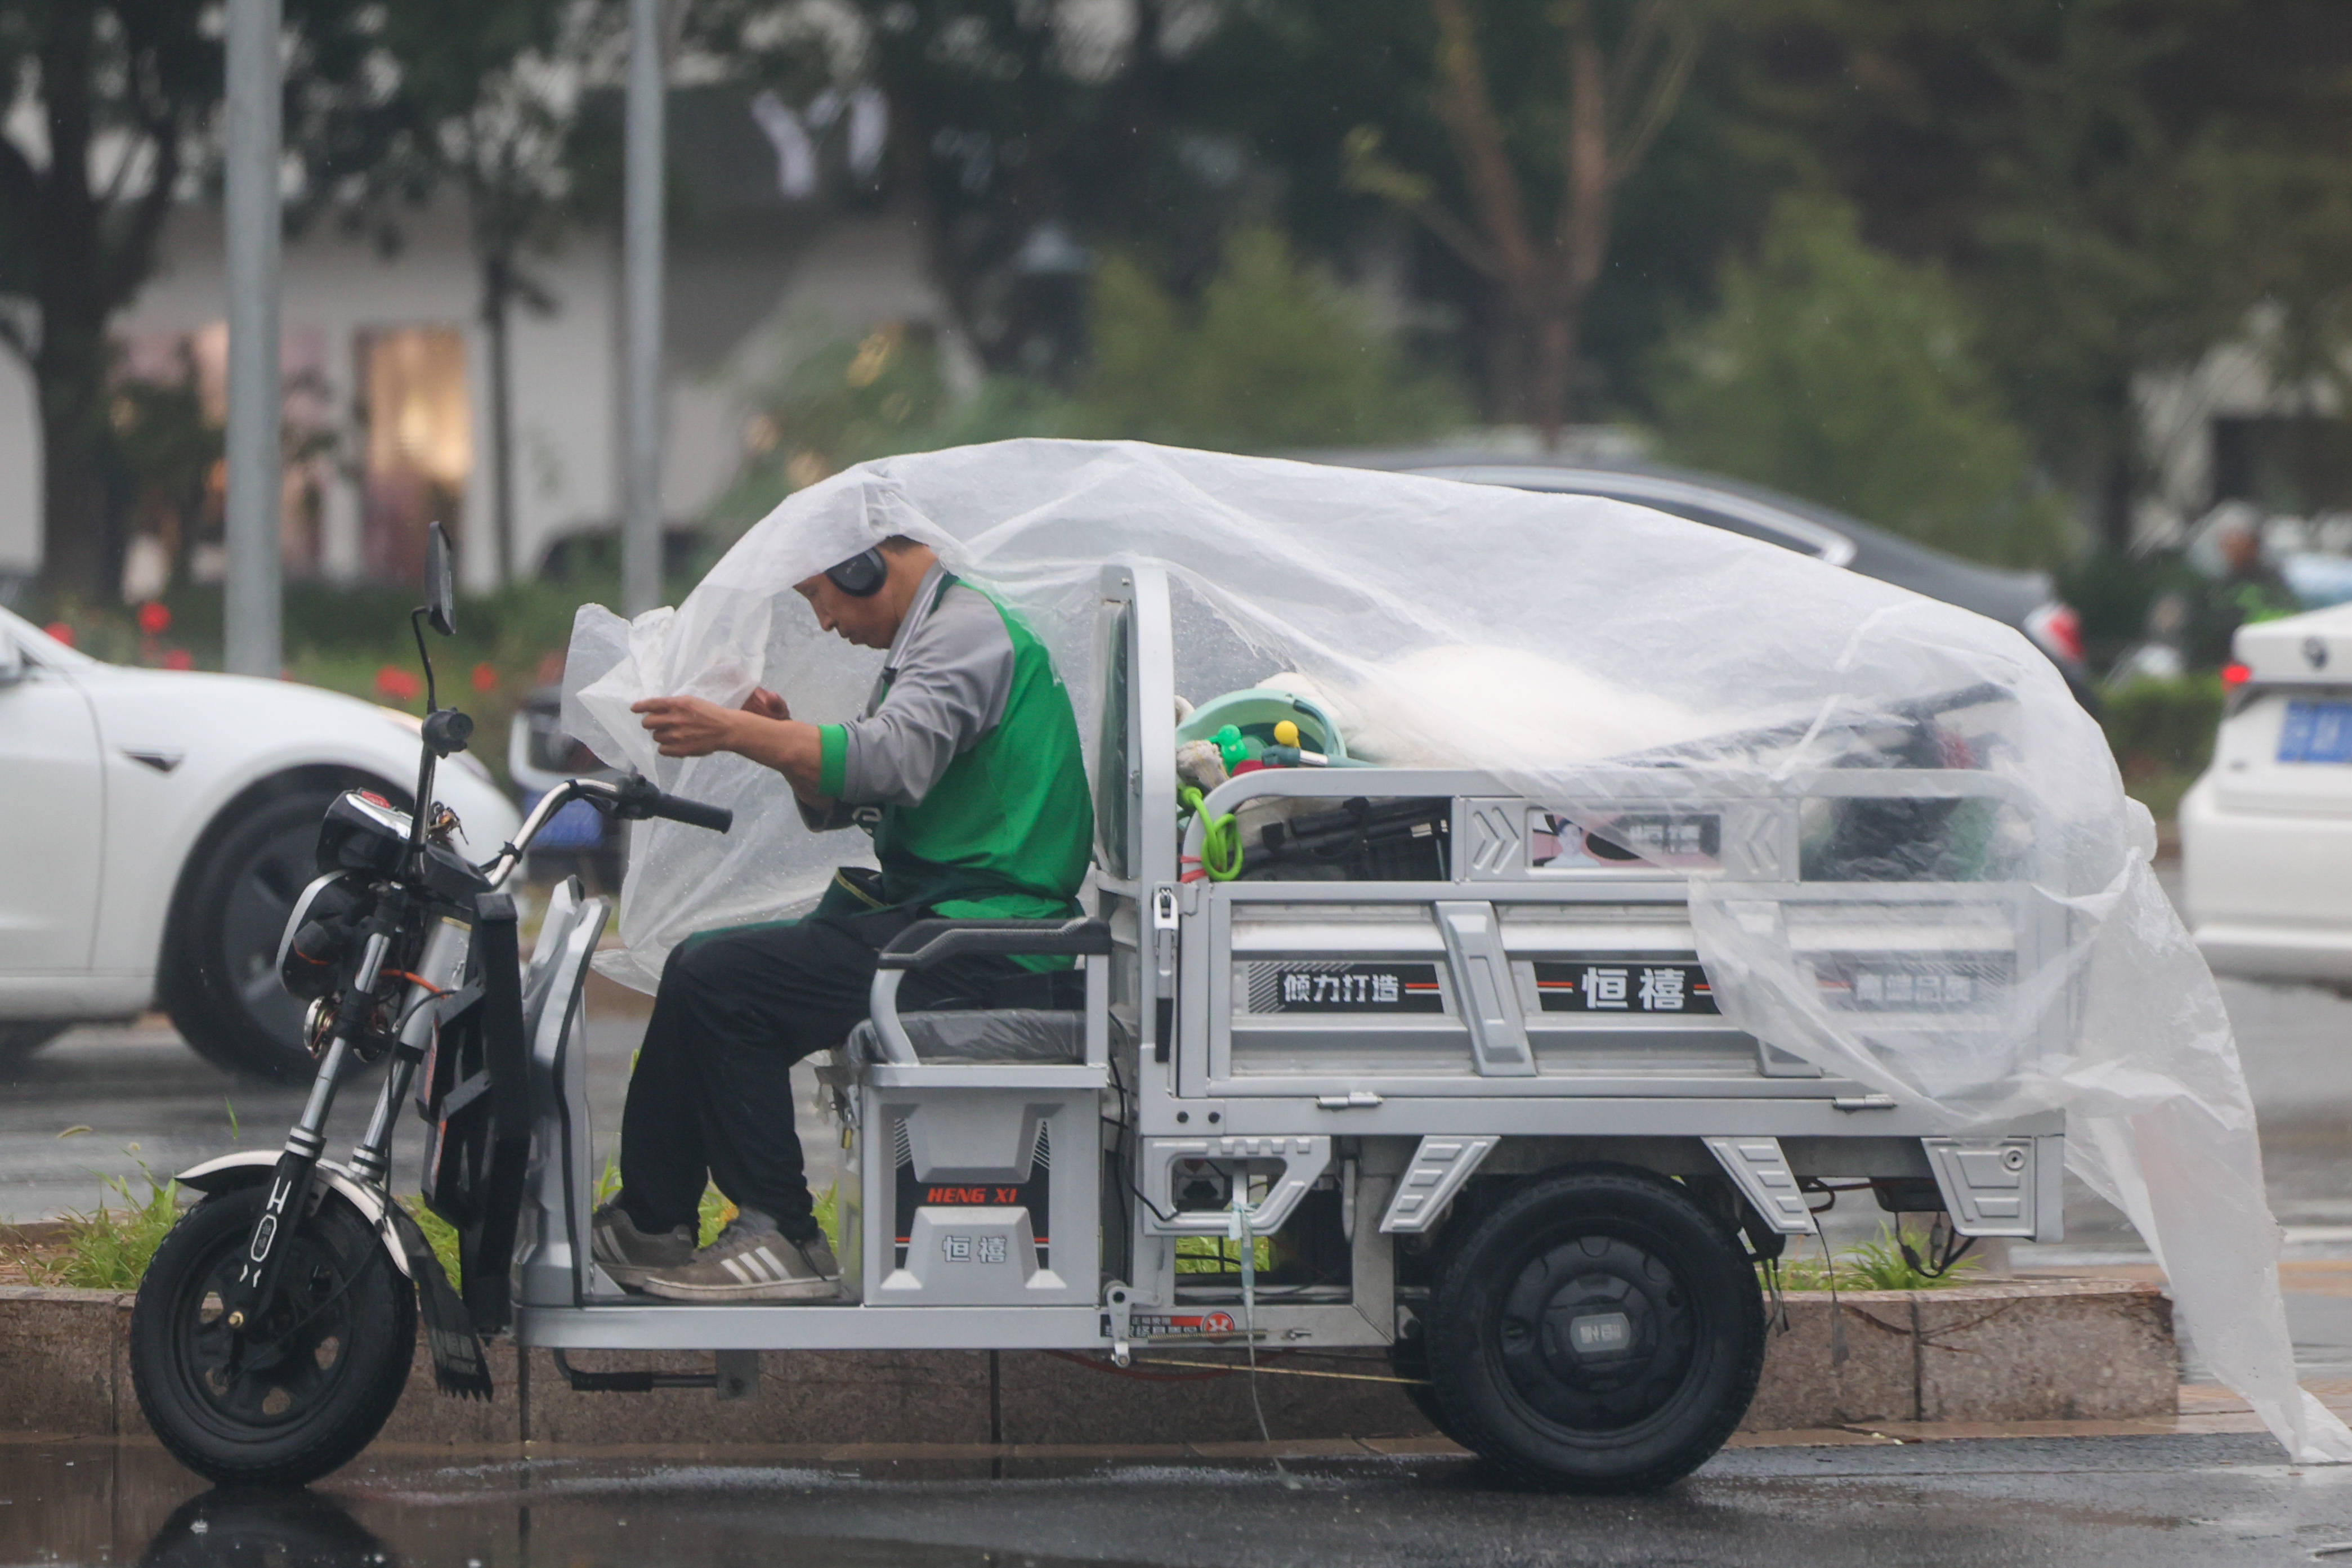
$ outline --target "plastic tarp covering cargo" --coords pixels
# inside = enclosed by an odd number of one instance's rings
[[[730,837],[652,821],[635,834],[611,974],[649,990],[668,948],[691,930],[775,915],[814,894],[859,836],[805,832],[782,779],[734,756],[662,760],[627,707],[644,695],[691,693],[735,705],[757,684],[781,690],[797,716],[827,721],[856,713],[879,659],[822,633],[792,586],[889,535],[913,536],[1022,612],[1055,654],[1091,744],[1101,568],[1118,559],[1163,565],[1177,595],[1179,690],[1196,701],[1280,674],[1314,687],[1364,757],[1477,768],[1582,826],[1607,825],[1649,779],[1662,798],[1824,794],[1819,780],[1859,768],[1969,769],[1989,790],[1963,867],[1936,867],[1958,836],[1930,805],[1880,808],[1876,836],[1847,834],[1832,906],[1722,865],[1691,872],[1690,911],[1699,953],[1729,1021],[1838,1075],[1989,1130],[2022,1114],[2063,1110],[2070,1167],[2130,1218],[2160,1263],[2196,1347],[2299,1459],[2352,1459],[2352,1432],[2295,1385],[2252,1106],[2218,989],[2152,873],[2152,821],[2126,796],[2101,733],[2043,656],[2012,628],[1769,545],[1621,502],[1128,444],[1019,442],[875,461],[791,496],[741,538],[679,606],[625,622],[593,605],[576,622],[563,704],[566,727],[608,761],[737,812]],[[1804,955],[1819,924],[1916,920],[1916,882],[1972,877],[2022,890],[2049,950],[2000,992],[1994,1030],[1977,1009],[1874,1012],[1832,996]]]

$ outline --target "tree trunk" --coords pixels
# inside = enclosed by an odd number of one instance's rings
[[[111,599],[117,591],[120,549],[109,523],[102,456],[107,434],[103,329],[64,319],[52,308],[45,309],[41,347],[35,359],[41,422],[44,476],[43,580],[52,592],[93,605]]]
[[[1484,376],[1487,418],[1498,424],[1532,423],[1534,418],[1530,395],[1532,371],[1530,323],[1520,314],[1496,299],[1485,335]]]
[[[1575,371],[1580,322],[1575,306],[1544,311],[1536,316],[1533,325],[1532,415],[1545,450],[1557,450],[1573,408]]]
[[[2118,432],[2108,453],[2100,479],[2098,503],[2098,529],[2105,542],[2116,551],[2127,553],[2134,542],[2134,505],[2136,487],[2136,470],[2128,432]]]
[[[1604,266],[1610,237],[1616,173],[1610,164],[1607,62],[1592,29],[1589,6],[1579,2],[1565,11],[1569,95],[1565,186],[1550,267],[1549,295],[1538,330],[1538,424],[1546,449],[1557,448],[1564,426],[1578,410],[1577,380],[1582,308]]]
[[[2116,551],[2129,551],[2134,541],[2134,508],[2139,479],[2137,416],[2127,376],[2111,377],[2099,400],[2107,434],[2106,446],[2096,478],[2096,523],[2101,538]]]
[[[112,597],[117,585],[109,580],[119,555],[105,503],[102,456],[106,436],[106,324],[100,208],[88,182],[92,116],[89,97],[94,19],[62,6],[40,51],[51,164],[41,185],[41,221],[34,240],[42,341],[33,359],[42,415],[45,475],[43,576],[51,590],[91,603]]]
[[[500,254],[484,257],[481,312],[488,363],[491,483],[490,532],[497,584],[503,589],[514,580],[514,528],[512,482],[512,421],[509,330],[513,290],[509,258]]]

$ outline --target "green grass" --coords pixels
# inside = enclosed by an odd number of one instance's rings
[[[1931,1255],[1930,1240],[1925,1233],[1907,1228],[1899,1233],[1883,1220],[1877,1236],[1838,1253],[1831,1265],[1817,1256],[1787,1255],[1779,1263],[1780,1284],[1786,1291],[1934,1290],[1972,1282],[1985,1266],[1982,1258],[1963,1257],[1939,1276],[1929,1276],[1905,1256],[1905,1246],[1924,1263]]]
[[[62,1252],[46,1254],[28,1252],[23,1257],[28,1281],[37,1285],[94,1290],[135,1291],[158,1245],[179,1218],[177,1183],[160,1177],[140,1161],[146,1194],[134,1194],[129,1177],[105,1177],[106,1185],[123,1200],[121,1209],[103,1204],[94,1211],[68,1215],[67,1238]]]
[[[404,1197],[399,1200],[405,1210],[414,1218],[453,1288],[460,1286],[460,1274],[457,1234],[455,1228],[425,1206],[420,1197]]]
[[[1174,1270],[1177,1273],[1239,1274],[1241,1258],[1238,1242],[1229,1238],[1192,1236],[1176,1239]],[[1262,1274],[1272,1270],[1272,1238],[1265,1235],[1253,1235],[1254,1269]]]

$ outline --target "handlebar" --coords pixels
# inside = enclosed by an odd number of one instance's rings
[[[734,814],[730,810],[664,793],[640,776],[624,778],[617,788],[617,798],[613,809],[614,815],[627,821],[656,817],[722,833],[730,831]]]
[[[500,853],[480,867],[494,888],[502,885],[548,821],[574,800],[588,800],[624,821],[658,817],[723,833],[732,830],[732,810],[664,793],[640,776],[631,775],[616,782],[573,778],[545,793],[526,818],[512,841],[502,847]]]

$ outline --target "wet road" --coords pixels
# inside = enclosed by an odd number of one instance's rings
[[[271,1087],[239,1080],[196,1057],[160,1017],[134,1026],[78,1028],[31,1058],[0,1069],[0,1223],[45,1219],[123,1202],[109,1181],[124,1181],[135,1198],[146,1196],[144,1170],[163,1176],[238,1148],[276,1150],[302,1105],[308,1086]],[[588,1085],[597,1164],[614,1146],[631,1061],[643,1034],[649,998],[593,977],[587,1002]],[[346,1082],[330,1122],[330,1158],[342,1159],[363,1129],[383,1081],[372,1071]],[[821,1166],[834,1141],[810,1071],[799,1071],[803,1134],[819,1188],[824,1185]],[[403,1113],[394,1139],[395,1189],[413,1192],[417,1186],[422,1128],[413,1113]]]
[[[1851,1564],[2302,1564],[2352,1550],[2352,1471],[2286,1469],[2263,1437],[2174,1437],[1731,1449],[1686,1482],[1652,1498],[1583,1500],[1506,1491],[1469,1459],[1291,1460],[1299,1487],[1290,1491],[1263,1461],[1138,1463],[999,1460],[857,1466],[639,1455],[476,1460],[373,1453],[310,1492],[265,1497],[207,1493],[152,1447],[12,1443],[0,1446],[0,1563],[408,1565],[744,1564],[1002,1568],[1070,1563],[1210,1565],[1664,1564],[1829,1568]]]
[[[301,1088],[265,1089],[237,1080],[197,1059],[160,1019],[143,1026],[75,1030],[33,1058],[0,1071],[0,1222],[35,1220],[118,1200],[104,1185],[108,1177],[129,1177],[138,1189],[140,1161],[163,1174],[237,1146],[274,1148],[302,1103]],[[2224,980],[2221,986],[2263,1132],[2267,1178],[2274,1213],[2288,1232],[2290,1257],[2352,1257],[2352,1001],[2324,989]],[[589,1008],[590,1096],[601,1158],[617,1127],[631,1056],[642,1034],[646,999],[599,979],[592,983]],[[2146,1258],[2120,1215],[2070,1182],[2067,1242],[2056,1248],[2019,1248],[2018,1261],[2063,1266],[2096,1259]],[[377,1082],[372,1074],[347,1090],[337,1106],[331,1145],[347,1146],[363,1125]],[[1870,1234],[1883,1216],[1866,1203],[1832,1215],[1832,1241]],[[814,1157],[826,1146],[814,1087],[803,1071],[803,1134]],[[417,1124],[404,1117],[397,1144],[404,1183],[413,1191]]]

